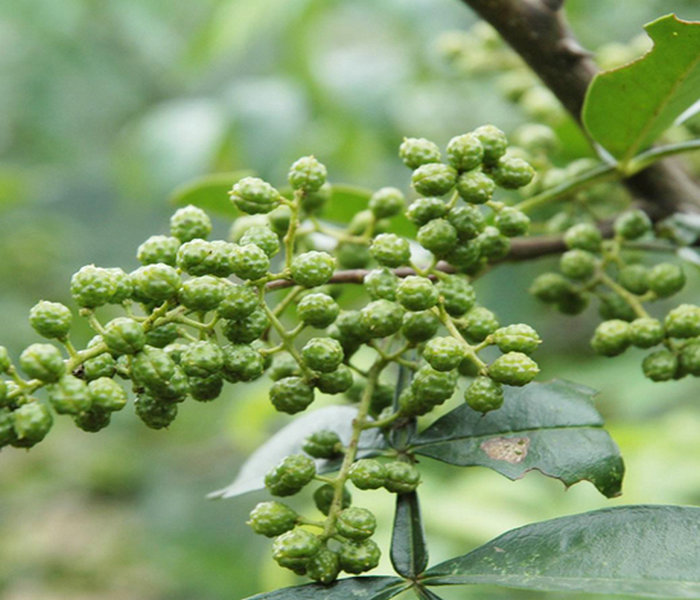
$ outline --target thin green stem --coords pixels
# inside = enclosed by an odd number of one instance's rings
[[[625,176],[631,176],[643,170],[655,162],[664,158],[678,154],[700,150],[700,138],[652,148],[635,156],[629,161],[625,170]]]
[[[650,316],[644,308],[638,297],[621,286],[603,271],[598,274],[598,280],[607,286],[624,299],[639,318],[646,318]]]
[[[279,302],[273,311],[273,314],[278,317],[282,314],[287,307],[300,295],[304,288],[301,286],[296,286]]]
[[[479,358],[477,351],[462,335],[447,312],[442,302],[440,302],[437,308],[439,318],[448,331],[453,337],[462,342],[467,352],[469,358],[478,365],[480,372],[485,375],[487,372],[487,364]]]
[[[294,247],[297,228],[299,227],[299,212],[302,192],[299,190],[295,190],[293,200],[287,203],[291,211],[288,229],[283,239],[285,250],[285,271],[290,269],[294,251]]]

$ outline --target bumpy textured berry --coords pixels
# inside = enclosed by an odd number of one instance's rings
[[[399,214],[405,206],[405,199],[403,193],[395,187],[384,187],[373,193],[369,201],[369,208],[377,218],[385,218],[392,217]]]
[[[16,437],[15,445],[23,447],[31,447],[45,438],[53,423],[53,419],[49,410],[45,405],[35,400],[19,407],[13,412],[13,426]]]
[[[519,210],[512,207],[505,207],[496,215],[495,224],[499,231],[504,235],[508,237],[513,237],[525,235],[529,229],[530,223],[530,219],[526,214]]]
[[[465,356],[466,349],[463,343],[452,337],[437,337],[428,341],[425,346],[423,352],[423,357],[432,367],[438,371],[449,371],[456,368]]]
[[[695,376],[700,376],[700,341],[694,341],[683,346],[679,354],[679,361],[682,372]]]
[[[176,269],[168,265],[161,263],[157,263],[140,267],[131,273],[130,277],[134,287],[134,294],[136,299],[142,302],[155,302],[159,303],[170,299],[176,296],[181,285],[181,279]]]
[[[338,553],[327,548],[321,548],[306,564],[306,575],[313,580],[325,584],[330,584],[336,579],[340,571],[339,557]]]
[[[305,191],[301,197],[300,204],[302,210],[309,214],[317,213],[321,211],[325,204],[330,200],[332,193],[332,186],[326,182],[318,190],[312,191]],[[286,234],[289,221],[289,216],[286,217],[287,221],[287,225],[282,229],[275,227],[272,221],[273,217],[272,212],[267,214],[272,226],[281,235]]]
[[[275,538],[273,542],[273,559],[281,566],[302,574],[306,572],[306,563],[321,550],[321,541],[319,537],[304,529],[299,528],[295,528]]]
[[[222,367],[224,377],[229,381],[233,383],[240,381],[252,381],[262,376],[264,369],[264,359],[255,348],[247,344],[226,344],[222,350],[223,354],[222,359],[223,363]],[[216,366],[214,355],[209,353],[205,350],[211,361],[209,365],[212,368]],[[187,366],[187,355],[183,355],[183,365]],[[216,371],[211,371],[210,374],[214,373]]]
[[[618,319],[613,319],[600,323],[597,327],[591,340],[591,348],[597,353],[606,356],[615,356],[620,354],[626,350],[630,343],[630,327],[628,322]]]
[[[525,354],[520,352],[507,352],[498,358],[489,366],[488,371],[490,377],[495,381],[509,385],[520,386],[530,383],[539,372],[539,368],[536,362]]]
[[[219,345],[206,341],[198,341],[187,345],[180,358],[180,365],[188,376],[204,378],[216,373],[222,369],[224,364],[224,353]]]
[[[330,430],[322,430],[313,433],[306,438],[302,446],[302,450],[314,458],[321,458],[328,459],[336,457],[342,454],[342,443],[337,433]]]
[[[342,363],[344,356],[342,347],[337,340],[330,338],[319,338],[311,338],[302,348],[301,354],[305,364],[310,368],[316,371],[327,373],[333,371]]]
[[[188,386],[189,392],[193,399],[202,402],[207,402],[218,398],[223,387],[223,376],[219,373],[205,377],[188,377]]]
[[[49,344],[41,344],[37,343],[29,346],[22,352],[19,358],[19,366],[29,378],[35,378],[48,383],[52,383],[58,381],[65,372],[65,367],[61,353],[56,347]]]
[[[372,212],[368,210],[364,210],[356,213],[353,217],[347,227],[348,231],[351,235],[364,235],[375,220]]]
[[[5,373],[10,369],[11,363],[10,357],[6,347],[0,345],[0,373]]]
[[[327,173],[327,168],[313,156],[306,156],[299,159],[293,163],[288,174],[288,180],[292,188],[306,192],[314,192],[319,190],[326,181]]]
[[[601,318],[608,320],[613,319],[618,319],[630,322],[636,318],[637,314],[626,299],[616,293],[603,294],[599,295],[600,304],[598,310]]]
[[[493,179],[497,185],[506,189],[517,189],[523,187],[532,181],[535,172],[531,165],[523,159],[515,157],[505,156],[500,158],[490,173]]]
[[[335,488],[329,484],[324,484],[315,491],[313,495],[314,502],[319,511],[326,515],[328,515],[335,493]],[[350,493],[344,486],[341,499],[341,507],[344,509],[350,506],[352,499]]]
[[[473,239],[485,229],[485,219],[483,214],[479,208],[471,205],[464,205],[451,208],[447,216],[448,221],[455,229],[460,240],[465,241]]]
[[[690,338],[700,336],[700,306],[688,304],[682,304],[668,312],[664,322],[665,328],[668,335],[675,338]]]
[[[332,277],[335,267],[335,259],[330,255],[324,252],[310,251],[294,257],[291,264],[291,275],[295,282],[305,287],[314,287],[325,284]]]
[[[446,219],[435,219],[420,227],[417,234],[417,240],[423,247],[431,252],[438,257],[443,257],[450,253],[455,246],[458,238],[457,231]]]
[[[508,142],[504,133],[499,129],[492,125],[486,125],[478,127],[472,134],[480,141],[484,151],[483,156],[483,162],[486,164],[494,164],[505,154]]]
[[[678,360],[674,353],[666,349],[653,352],[645,357],[642,363],[642,369],[645,376],[654,381],[667,381],[674,378],[678,367]]]
[[[91,359],[86,360],[83,364],[83,375],[86,381],[91,381],[103,377],[111,377],[115,374],[116,368],[116,361],[109,352],[105,352]]]
[[[91,405],[91,399],[89,398],[87,384],[82,380],[70,375],[63,375],[56,384],[50,386],[48,396],[49,401],[54,410],[59,414],[70,414],[74,415],[89,409]]]
[[[265,501],[257,504],[251,512],[247,524],[257,533],[269,537],[274,537],[282,534],[294,528],[298,517],[297,513],[285,504],[275,501]]]
[[[499,322],[495,314],[490,310],[480,306],[475,306],[464,315],[457,323],[460,332],[464,334],[470,342],[481,342],[489,335],[495,332],[500,326]]]
[[[246,318],[254,312],[259,304],[258,294],[254,288],[241,285],[227,286],[224,296],[218,306],[217,312],[222,317],[226,319],[237,320]]]
[[[428,197],[426,198],[418,198],[410,204],[406,212],[407,218],[418,226],[425,224],[433,219],[442,218],[447,214],[448,210],[447,206],[441,198]]]
[[[341,343],[348,341],[361,343],[372,338],[366,327],[360,311],[341,311],[335,323],[338,330],[338,338]],[[391,302],[392,306],[396,306]]]
[[[145,265],[147,264],[162,263],[175,266],[177,258],[177,254],[180,244],[180,240],[174,237],[162,235],[153,235],[143,242],[137,249],[137,258],[141,264]]]
[[[189,204],[188,206],[178,209],[172,216],[170,220],[170,234],[181,242],[186,242],[195,238],[206,239],[211,232],[212,228],[211,220],[203,210]]]
[[[38,333],[44,337],[62,339],[66,337],[70,329],[72,319],[72,315],[69,309],[61,303],[42,301],[30,309],[29,318],[30,324],[34,329]]]
[[[338,516],[336,524],[337,532],[344,537],[356,541],[364,540],[372,536],[376,529],[376,520],[373,514],[369,510],[357,507],[350,507],[343,510]]]
[[[229,193],[231,200],[238,209],[249,214],[259,214],[268,213],[278,206],[280,202],[280,195],[278,191],[268,183],[257,177],[246,177],[237,182]]]
[[[142,349],[146,342],[146,337],[144,333],[143,328],[138,322],[128,317],[117,317],[105,325],[102,338],[109,351],[115,354],[134,354]]]
[[[671,296],[681,290],[685,284],[686,279],[683,270],[678,266],[671,263],[659,263],[649,270],[649,286],[652,291],[662,298]]]
[[[365,290],[372,299],[377,299],[396,300],[396,292],[399,282],[399,278],[389,269],[385,267],[371,270],[364,278],[363,283]]]
[[[471,204],[484,204],[492,198],[496,185],[492,179],[480,171],[470,171],[459,175],[456,185],[457,192],[464,201]]]
[[[533,282],[529,290],[535,297],[544,302],[551,303],[555,303],[565,298],[572,293],[572,287],[569,281],[561,275],[557,273],[541,273]]]
[[[212,243],[197,238],[183,243],[179,248],[176,257],[176,266],[191,275],[195,276],[208,274],[209,270],[207,264],[207,260],[214,250]]]
[[[113,278],[115,285],[115,290],[110,297],[108,302],[114,304],[119,304],[131,298],[133,293],[133,285],[130,276],[120,268],[110,268],[106,269]]]
[[[597,261],[596,257],[591,253],[587,251],[579,249],[572,249],[562,254],[559,264],[561,272],[567,277],[578,280],[585,280],[591,278],[595,272]]]
[[[265,479],[265,485],[272,494],[278,496],[286,496],[295,494],[310,482],[313,478],[316,472],[314,461],[310,458],[302,454],[286,456],[279,464],[266,474]]]
[[[404,462],[394,461],[385,465],[385,479],[384,486],[389,492],[396,493],[408,493],[414,491],[418,486],[420,482],[420,474],[416,468],[412,465]]]
[[[493,334],[493,339],[499,348],[503,353],[514,351],[526,354],[530,354],[535,351],[541,342],[539,335],[532,327],[526,324],[515,324],[497,329]]]
[[[371,260],[368,245],[350,242],[340,242],[336,248],[336,258],[340,267],[347,269],[354,269],[365,268]]]
[[[413,172],[411,181],[414,188],[418,193],[424,196],[441,196],[447,193],[455,186],[457,178],[457,172],[453,167],[439,163],[429,163],[419,167]]]
[[[269,326],[269,320],[263,309],[257,308],[245,318],[234,320],[225,320],[222,333],[228,340],[234,343],[239,343],[248,344],[259,338]]]
[[[125,390],[115,381],[107,377],[102,377],[88,383],[87,390],[91,406],[97,409],[113,412],[121,410],[127,404],[127,395]]]
[[[622,268],[618,273],[617,279],[619,284],[623,286],[627,290],[635,294],[640,295],[646,293],[649,289],[649,270],[642,265],[629,265]]]
[[[478,138],[471,134],[463,134],[452,138],[447,145],[446,151],[448,163],[458,171],[468,171],[480,165],[484,154],[484,149]]]
[[[294,414],[304,410],[313,402],[314,398],[313,388],[300,377],[292,376],[283,378],[273,383],[269,390],[270,401],[277,410],[290,414]]]
[[[406,166],[412,169],[416,169],[422,165],[430,163],[438,163],[441,159],[441,154],[438,146],[434,143],[424,138],[405,138],[400,146],[399,151],[399,156]]]
[[[174,362],[164,350],[147,346],[141,351],[134,356],[131,365],[131,370],[132,378],[137,382],[152,389],[158,391],[167,386],[168,382],[174,377],[176,366]]]
[[[96,432],[102,430],[110,424],[111,418],[111,412],[94,407],[75,416],[74,415],[73,419],[76,426],[82,430],[88,432]]]
[[[477,411],[484,413],[500,408],[502,406],[504,399],[503,389],[500,383],[489,377],[481,376],[477,376],[465,391],[464,398],[469,407]]]
[[[386,300],[381,299],[368,303],[360,312],[362,325],[368,335],[374,338],[386,337],[395,333],[401,328],[403,315],[403,309],[396,303]]]
[[[420,368],[416,373],[411,383],[411,389],[421,403],[425,402],[434,406],[442,403],[449,399],[454,392],[456,384],[456,372],[444,372],[438,371],[427,365]]]
[[[407,264],[410,259],[410,247],[407,240],[394,234],[385,233],[379,235],[374,239],[370,248],[370,252],[373,258],[383,265],[390,267],[398,267],[402,265]]]
[[[487,226],[479,235],[476,239],[479,245],[481,254],[489,260],[497,260],[505,257],[510,250],[510,242],[509,238],[505,236],[495,227],[491,226]]]
[[[177,324],[173,322],[170,322],[156,327],[146,332],[146,343],[151,346],[162,348],[176,341],[180,336]]]
[[[408,276],[400,281],[397,288],[396,297],[399,303],[408,310],[413,311],[419,311],[426,310],[434,306],[438,302],[439,296],[438,290],[428,278],[417,276]]]
[[[254,244],[236,247],[232,260],[232,271],[238,278],[249,280],[255,280],[264,276],[268,273],[270,266],[270,262],[268,256],[261,248]]]
[[[209,275],[199,277],[195,277],[184,282],[179,292],[178,297],[180,303],[190,310],[205,312],[215,309],[224,297],[225,290],[223,282],[219,279]]]
[[[373,459],[361,459],[354,462],[349,471],[349,480],[359,489],[365,490],[372,489],[377,489],[383,486],[386,479],[386,470],[383,464]]]
[[[481,369],[481,365],[475,361],[475,355],[468,355],[461,361],[457,368],[458,374],[468,377],[475,377],[480,374]]]
[[[340,365],[336,370],[329,373],[320,373],[315,383],[316,387],[322,392],[328,394],[338,394],[347,391],[353,385],[353,377],[351,369],[344,365]]]
[[[463,315],[473,307],[475,302],[475,293],[473,288],[465,278],[457,275],[448,275],[440,280],[436,286],[444,304],[445,309],[450,316],[457,317]]]
[[[297,306],[297,314],[301,322],[317,328],[325,328],[334,322],[338,316],[340,311],[339,307],[335,300],[329,295],[322,293],[313,293],[305,296],[300,300]]]
[[[356,574],[368,571],[374,568],[378,565],[381,554],[378,546],[371,540],[367,540],[360,542],[349,542],[342,544],[339,553],[339,562],[342,569],[348,573]]]
[[[411,343],[418,343],[431,339],[436,333],[440,324],[439,318],[431,311],[424,311],[420,312],[409,312],[404,315],[401,330],[402,335]]]
[[[4,408],[0,408],[0,448],[16,442],[17,438],[13,425],[14,420],[13,413],[9,410]]]
[[[656,319],[650,318],[639,318],[634,320],[630,323],[629,330],[630,341],[632,345],[641,348],[649,348],[661,343],[665,337],[665,333],[663,325]]]
[[[272,257],[278,253],[280,249],[279,237],[268,226],[254,226],[247,229],[238,241],[241,246],[253,244],[263,250],[268,257]]]
[[[93,265],[88,265],[83,267],[72,276],[70,286],[71,295],[79,306],[83,307],[92,308],[98,307],[107,303],[110,301],[117,288],[117,283],[113,274],[106,269],[97,267]]]
[[[614,226],[615,233],[622,238],[629,240],[634,240],[639,238],[650,231],[652,226],[650,219],[642,210],[631,210],[620,215],[615,219]]]
[[[602,242],[602,236],[600,230],[594,225],[586,223],[579,223],[569,228],[564,235],[564,241],[567,247],[571,249],[577,249],[586,250],[590,252],[599,252]]]

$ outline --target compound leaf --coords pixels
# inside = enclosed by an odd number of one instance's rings
[[[444,415],[412,440],[412,450],[416,453],[459,466],[486,466],[511,479],[521,478],[528,471],[535,469],[548,476],[560,479],[567,487],[582,480],[590,480],[606,497],[619,496],[624,467],[618,448],[607,432],[602,429],[603,421],[591,402],[595,391],[580,385],[560,380],[544,383],[532,383],[523,387],[506,387],[504,406],[483,416],[464,404]]]
[[[681,20],[672,15],[667,15],[644,26],[654,43],[653,48],[641,58],[625,66],[598,74],[588,88],[582,114],[584,125],[594,139],[624,165],[639,151],[649,146],[680,116],[700,98],[700,22],[690,22]]]
[[[428,554],[424,534],[418,497],[416,492],[397,495],[396,509],[393,528],[391,547],[391,561],[397,573],[410,579],[414,579],[426,569],[428,561]]]
[[[248,598],[245,600],[389,600],[403,591],[407,588],[407,582],[395,577],[353,577],[339,580],[330,585],[310,584],[286,588],[267,593],[259,594]]]
[[[423,583],[428,585],[485,584],[549,591],[573,591],[615,594],[633,594],[653,597],[700,598],[700,507],[656,506],[639,505],[610,508],[528,525],[508,532],[467,554],[444,562],[427,571]]]
[[[235,218],[241,215],[228,196],[228,192],[236,182],[245,177],[252,175],[252,172],[242,170],[232,172],[208,174],[181,185],[173,192],[170,199],[173,204],[180,206],[191,204],[222,217]]]

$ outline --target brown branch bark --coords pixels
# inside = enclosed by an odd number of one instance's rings
[[[495,28],[506,42],[517,52],[555,95],[566,109],[580,125],[582,108],[586,90],[597,69],[589,53],[580,45],[565,20],[560,2],[549,0],[462,0]],[[651,216],[658,219],[676,212],[698,212],[700,208],[700,188],[687,174],[675,159],[667,159],[653,165],[624,182],[630,191],[641,203]]]

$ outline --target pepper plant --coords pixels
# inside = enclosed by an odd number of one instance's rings
[[[291,165],[286,183],[276,186],[250,174],[225,174],[195,182],[178,192],[168,232],[151,235],[135,252],[141,266],[131,271],[87,264],[73,275],[69,287],[80,315],[95,332],[83,350],[71,343],[72,310],[62,304],[41,300],[29,312],[30,325],[49,342],[31,343],[15,360],[0,346],[0,446],[29,448],[43,441],[56,416],[71,418],[79,428],[94,433],[109,425],[112,414],[131,405],[146,427],[167,429],[184,401],[209,402],[229,393],[229,385],[267,378],[269,401],[280,413],[303,414],[252,455],[232,484],[211,496],[230,498],[265,488],[272,498],[252,507],[248,523],[254,532],[270,538],[273,560],[314,582],[259,595],[255,599],[388,599],[410,589],[421,599],[437,599],[436,586],[483,583],[534,589],[637,594],[668,597],[700,597],[700,508],[632,505],[560,518],[515,529],[470,552],[430,567],[419,502],[424,457],[461,467],[483,465],[515,480],[534,468],[568,486],[587,479],[606,497],[619,496],[624,470],[622,458],[593,404],[594,391],[577,382],[537,380],[540,369],[532,356],[544,341],[531,324],[503,321],[479,301],[478,280],[506,261],[559,253],[559,272],[543,272],[532,281],[531,294],[565,314],[578,314],[595,300],[602,320],[591,334],[591,351],[613,358],[632,346],[648,350],[639,372],[656,382],[700,375],[700,306],[684,302],[658,311],[656,302],[677,295],[698,263],[700,189],[680,170],[671,184],[668,157],[700,148],[700,139],[654,146],[668,127],[697,102],[700,88],[700,24],[665,16],[646,27],[654,46],[642,59],[596,76],[564,24],[559,2],[484,2],[471,3],[525,59],[582,125],[601,160],[556,168],[549,157],[557,135],[546,123],[533,124],[515,134],[516,145],[494,124],[458,133],[443,148],[423,137],[406,137],[396,152],[410,173],[411,197],[392,185],[371,191],[337,184],[317,156],[303,156]],[[449,42],[449,59],[469,72],[476,51],[490,57],[492,70],[512,69],[513,55],[484,27]],[[372,539],[378,522],[362,504],[363,491],[381,489],[397,498],[391,546],[381,549]],[[234,218],[229,239],[210,240],[212,223],[205,209]],[[301,515],[283,501],[298,493],[312,495],[315,510]],[[378,565],[381,553],[388,551],[396,576],[364,576]],[[621,203],[599,201],[600,185],[609,194],[624,186],[632,193]],[[553,79],[563,57],[571,68],[566,85]],[[336,397],[337,405],[316,410],[312,404],[320,394]],[[107,305],[122,307],[123,317],[101,318]],[[511,85],[512,99],[526,93]]]

